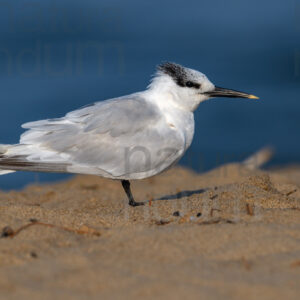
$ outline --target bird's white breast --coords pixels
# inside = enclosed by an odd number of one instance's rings
[[[183,148],[183,152],[182,155],[188,149],[192,142],[194,134],[194,117],[193,113],[188,111],[184,111],[180,109],[172,107],[168,109],[168,112],[165,112],[166,121],[168,125],[169,126],[181,134],[183,138],[184,142]]]
[[[183,109],[183,107],[178,106],[175,100],[173,99],[177,96],[172,93],[168,92],[162,93],[154,91],[151,91],[147,98],[156,105],[157,105],[161,113],[164,117],[168,126],[177,131],[182,137],[184,141],[183,147],[183,151],[182,156],[187,149],[188,149],[192,142],[194,134],[194,125],[195,125],[193,112],[188,110]]]

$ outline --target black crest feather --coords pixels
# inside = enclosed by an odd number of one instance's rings
[[[169,62],[166,62],[158,66],[158,70],[172,77],[177,84],[182,87],[184,87],[187,76],[186,72],[184,67],[178,64]]]

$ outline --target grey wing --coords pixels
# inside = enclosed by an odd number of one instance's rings
[[[164,118],[154,105],[149,104],[138,93],[126,97],[113,99],[97,103],[69,113],[64,117],[59,119],[45,120],[24,124],[23,128],[30,128],[21,136],[19,152],[27,152],[27,160],[33,162],[62,163],[66,164],[67,172],[96,174],[112,178],[133,179],[142,178],[157,174],[175,162],[183,153],[184,138],[175,130],[168,126]]]

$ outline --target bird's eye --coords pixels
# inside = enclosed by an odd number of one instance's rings
[[[194,88],[199,89],[200,88],[200,84],[189,81],[186,82],[186,87]]]
[[[194,85],[194,83],[190,81],[187,81],[186,84],[187,87],[193,87]]]

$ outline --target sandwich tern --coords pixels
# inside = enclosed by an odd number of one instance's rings
[[[202,73],[175,63],[166,62],[158,66],[155,74],[150,84],[146,90],[121,97],[98,102],[68,113],[64,117],[26,123],[21,126],[27,130],[21,135],[19,144],[8,145],[0,144],[0,175],[17,171],[52,172],[91,174],[120,180],[131,206],[137,206],[145,203],[135,201],[130,188],[130,180],[141,179],[156,175],[171,167],[181,158],[192,143],[194,132],[194,112],[200,103],[214,97],[230,97],[258,99],[256,96],[233,90],[217,87]]]

